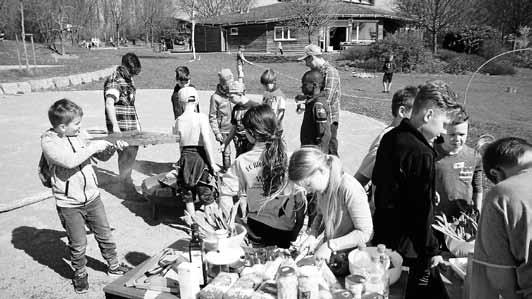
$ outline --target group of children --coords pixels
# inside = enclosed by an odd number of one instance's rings
[[[202,205],[206,213],[218,204],[226,214],[237,203],[241,208],[241,218],[247,227],[249,239],[257,243],[288,248],[299,234],[311,204],[316,204],[316,216],[309,220],[308,238],[301,244],[301,248],[313,248],[316,257],[328,260],[337,252],[372,243],[382,243],[409,258],[411,267],[407,298],[435,298],[428,282],[430,267],[441,263],[441,247],[431,228],[436,210],[456,217],[462,207],[457,202],[480,209],[482,201],[482,167],[480,154],[467,146],[468,117],[453,91],[442,81],[431,81],[419,87],[408,86],[396,92],[392,100],[393,122],[375,140],[355,176],[344,173],[339,157],[329,154],[332,120],[330,108],[324,95],[324,74],[317,70],[310,70],[302,76],[300,101],[304,101],[304,112],[300,134],[301,148],[292,153],[288,152],[283,134],[283,120],[286,108],[286,98],[277,85],[276,72],[268,68],[259,79],[265,89],[262,104],[251,101],[245,94],[243,80],[235,80],[229,68],[218,72],[219,82],[211,98],[208,116],[199,112],[199,94],[190,84],[190,70],[180,66],[176,70],[176,85],[172,99],[175,122],[173,132],[180,135],[180,156],[178,164],[179,197],[184,201],[187,212],[192,214]],[[121,275],[129,268],[119,263],[90,160],[93,156],[100,159],[109,159],[116,149],[121,151],[129,145],[121,141],[115,145],[102,141],[87,142],[79,129],[83,114],[80,107],[66,98],[50,106],[49,118],[53,128],[44,133],[41,140],[44,155],[50,166],[52,187],[60,219],[68,235],[72,262],[75,272],[73,281],[76,292],[82,293],[88,290],[85,253],[86,242],[85,223],[93,231],[109,267],[109,274]],[[502,165],[485,156],[484,168],[495,183],[518,173],[510,160]],[[220,146],[222,154],[222,170],[217,171],[212,133]],[[522,142],[520,156],[530,157],[531,145]],[[373,186],[370,201],[364,188],[371,182]],[[231,162],[230,141],[234,143],[236,158]]]

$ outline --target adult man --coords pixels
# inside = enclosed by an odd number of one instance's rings
[[[410,119],[404,118],[399,126],[384,135],[379,146],[372,178],[375,188],[374,244],[382,243],[406,257],[416,257],[411,265],[406,293],[406,298],[438,298],[438,290],[434,289],[429,274],[431,268],[443,261],[440,253],[438,241],[434,235],[431,226],[434,219],[433,213],[436,195],[435,188],[435,160],[436,154],[432,146],[434,139],[445,132],[444,126],[449,120],[448,112],[457,108],[456,95],[443,81],[431,81],[421,86],[414,102]]]
[[[135,130],[140,130],[140,125],[137,115],[135,105],[135,99],[136,89],[132,78],[140,73],[141,69],[141,65],[137,56],[133,53],[127,53],[122,58],[122,63],[104,83],[104,91],[105,111],[107,130],[114,133],[119,132]],[[138,146],[129,146],[118,152],[118,161],[119,177],[122,188],[126,195],[132,192],[136,193],[131,176],[132,171],[138,150]]]
[[[329,144],[329,153],[338,156],[338,144],[337,135],[339,123],[340,102],[341,94],[341,87],[339,73],[335,68],[324,59],[321,49],[317,45],[309,44],[304,49],[304,56],[300,57],[299,60],[304,60],[307,67],[308,67],[312,70],[319,70],[323,75],[325,79],[325,84],[324,91],[331,114],[331,136]]]
[[[510,137],[500,139],[487,146],[483,155],[483,165],[486,176],[496,185],[488,192],[484,200],[476,238],[473,265],[471,298],[515,298],[532,298],[532,261],[530,252],[532,243],[532,144],[520,138]]]

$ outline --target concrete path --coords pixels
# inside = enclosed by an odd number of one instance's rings
[[[21,66],[18,65],[0,65],[0,71],[4,71],[8,70],[17,69]],[[63,65],[29,65],[30,68],[48,68],[59,67],[63,67]],[[25,64],[23,64],[21,69],[25,69]]]
[[[0,215],[0,298],[71,298],[75,296],[71,284],[65,233],[59,222],[53,199],[42,202]],[[40,185],[37,175],[37,166],[41,152],[39,135],[49,127],[46,110],[54,101],[66,97],[80,104],[84,110],[83,128],[105,128],[102,91],[93,91],[33,93],[29,95],[0,97],[0,135],[2,142],[0,146],[0,203],[7,203],[48,190]],[[132,265],[136,265],[182,236],[183,232],[174,229],[151,219],[149,207],[146,203],[127,201],[120,198],[110,182],[117,170],[115,156],[110,161],[96,165],[102,191],[102,197],[111,226],[115,228],[114,234],[121,259]],[[348,172],[353,173],[374,138],[385,125],[372,119],[342,111],[340,131],[340,155]],[[170,100],[171,90],[139,90],[137,100],[138,113],[144,130],[168,132],[173,124]],[[177,159],[178,151],[176,145],[158,145],[140,149],[133,177],[137,186],[145,176],[165,171]],[[93,237],[88,235],[88,246],[87,250],[90,291],[82,298],[102,298],[104,286],[113,280],[105,275],[106,267]],[[286,140],[291,151],[299,146],[299,130],[302,116],[296,114],[294,101],[289,101],[285,122]],[[207,112],[210,92],[201,92],[201,111]],[[261,96],[250,96],[258,101]]]

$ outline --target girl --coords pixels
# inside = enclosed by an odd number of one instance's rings
[[[303,189],[289,183],[287,178],[288,158],[284,141],[281,139],[276,116],[270,106],[266,104],[251,107],[244,116],[243,121],[246,136],[250,143],[255,144],[251,150],[238,156],[229,169],[223,176],[220,186],[220,204],[226,213],[233,206],[233,197],[239,196],[244,218],[247,216],[248,233],[250,237],[265,246],[276,245],[282,248],[288,248],[291,241],[295,240],[303,223],[305,199]]]
[[[304,188],[307,192],[314,193],[317,200],[318,213],[311,226],[310,235],[303,243],[301,248],[314,248],[318,245],[316,237],[324,230],[323,244],[315,252],[315,256],[322,259],[329,260],[332,252],[355,247],[362,245],[369,241],[372,235],[373,227],[367,196],[363,188],[354,177],[343,172],[341,163],[338,157],[326,154],[314,147],[305,147],[293,153],[289,164],[288,173],[289,179]]]

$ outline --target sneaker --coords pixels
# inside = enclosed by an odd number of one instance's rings
[[[76,293],[80,294],[87,293],[89,289],[88,277],[88,273],[84,273],[86,274],[79,276],[75,276],[72,281],[73,281],[74,288]]]
[[[108,276],[115,277],[121,276],[125,274],[132,269],[132,268],[122,263],[114,267],[109,267],[108,272],[107,270]]]

